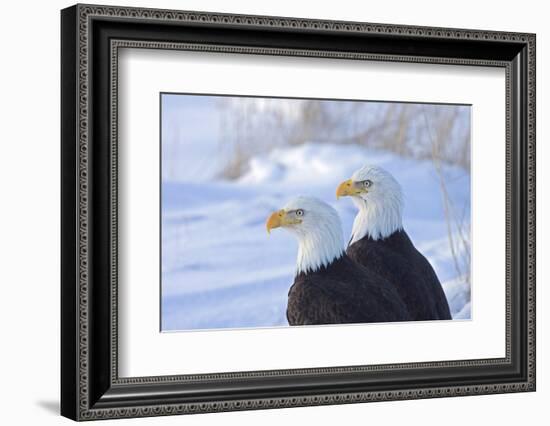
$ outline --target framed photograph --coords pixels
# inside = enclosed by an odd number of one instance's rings
[[[61,11],[62,87],[62,153],[61,414],[73,420],[86,420],[515,392],[535,390],[535,35],[518,33],[85,5],[76,5]]]

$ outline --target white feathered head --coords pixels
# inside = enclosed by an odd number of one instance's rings
[[[341,222],[336,210],[326,203],[316,198],[300,196],[291,200],[281,209],[271,214],[267,220],[266,227],[268,232],[275,228],[281,227],[288,230],[297,237],[299,244],[297,262],[297,273],[304,272],[313,272],[339,258],[344,253],[344,243]]]
[[[402,228],[403,196],[401,186],[390,173],[378,166],[366,165],[353,173],[351,178],[341,183],[338,187],[336,193],[337,198],[344,196],[350,196],[359,211],[355,219],[352,232],[351,244],[366,236],[375,240],[385,238]]]

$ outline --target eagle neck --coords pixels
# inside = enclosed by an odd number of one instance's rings
[[[300,235],[298,239],[299,243],[298,248],[296,274],[315,272],[324,267],[328,267],[331,263],[340,258],[344,253],[344,242],[341,227],[321,226],[313,232],[309,232],[304,235]]]
[[[359,197],[353,197],[354,202],[358,208],[358,213],[354,220],[351,238],[350,245],[358,241],[367,236],[374,240],[383,239],[388,237],[397,231],[403,229],[402,220],[402,202],[400,196],[393,199],[385,200],[384,207],[375,201],[368,201]]]

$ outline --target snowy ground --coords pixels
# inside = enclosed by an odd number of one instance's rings
[[[403,186],[405,197],[404,225],[416,246],[432,263],[444,287],[454,318],[470,318],[470,289],[455,268],[449,244],[438,177],[431,162],[404,159],[389,153],[372,151],[353,145],[306,144],[296,147],[272,151],[268,156],[251,160],[249,172],[238,181],[213,181],[197,183],[174,183],[164,181],[162,187],[162,327],[164,331],[197,329],[288,326],[285,315],[288,288],[292,284],[297,244],[293,237],[283,230],[276,230],[269,235],[265,231],[265,220],[271,212],[282,207],[289,199],[297,195],[314,195],[330,203],[339,213],[343,222],[345,238],[349,236],[356,211],[349,199],[335,200],[335,188],[339,182],[350,177],[353,171],[366,163],[377,164],[389,170]],[[449,193],[454,205],[469,222],[470,177],[460,169],[448,167],[444,171]]]

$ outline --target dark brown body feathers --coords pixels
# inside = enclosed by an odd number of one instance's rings
[[[344,255],[327,266],[310,273],[301,273],[297,275],[288,295],[287,318],[290,325],[307,325],[404,321],[412,319],[404,303],[391,283],[352,261],[348,256]]]
[[[379,275],[394,285],[411,315],[413,320],[434,320],[451,319],[450,311],[447,300],[437,275],[428,261],[415,247],[405,231],[401,229],[384,239],[374,240],[369,237],[365,237],[349,246],[346,252],[350,258],[364,266],[373,273]]]

